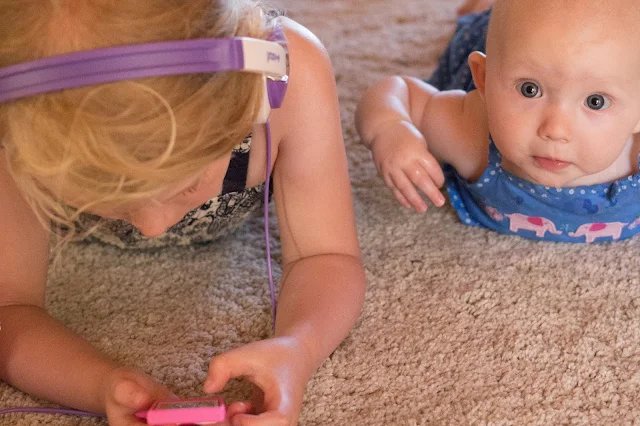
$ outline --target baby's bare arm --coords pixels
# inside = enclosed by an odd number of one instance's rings
[[[399,201],[406,207],[413,207],[418,211],[425,211],[427,206],[415,190],[416,186],[438,206],[443,204],[444,200],[435,186],[441,186],[444,180],[438,161],[452,164],[463,177],[471,177],[486,164],[486,151],[488,133],[483,101],[477,92],[441,91],[415,77],[388,77],[370,88],[359,103],[356,113],[356,125],[364,144],[371,149],[378,170]]]
[[[486,109],[484,101],[478,91],[465,92],[461,90],[438,91],[425,106],[417,124],[418,129],[422,132],[428,143],[429,148],[433,155],[441,161],[453,165],[457,171],[462,177],[472,180],[480,175],[486,167],[488,159],[488,142],[489,134]],[[425,90],[420,87],[427,84],[421,81],[413,79],[415,90]]]
[[[411,124],[420,132],[426,141],[428,149],[438,161],[456,165],[467,156],[471,156],[469,150],[474,152],[476,145],[485,144],[484,137],[482,143],[478,143],[478,133],[484,133],[486,128],[486,113],[484,113],[484,104],[477,91],[467,92],[459,90],[440,91],[431,85],[413,77],[405,77],[393,76],[385,79],[370,88],[359,103],[356,114],[356,125],[364,144],[371,149],[374,141],[378,141],[378,137],[382,130],[393,123],[403,121]],[[394,143],[389,138],[385,143]]]
[[[6,171],[4,153],[0,151],[0,236],[0,379],[28,393],[74,407],[104,412],[102,384],[108,372],[114,368],[114,364],[99,353],[77,335],[66,328],[45,312],[44,299],[48,263],[49,243],[48,233],[39,222],[29,206],[20,195],[13,181]]]
[[[409,79],[398,76],[392,76],[384,79],[375,84],[367,90],[357,106],[355,118],[356,127],[364,144],[371,150],[374,141],[384,127],[400,122],[414,123],[419,122],[425,107],[437,90],[431,86],[425,86],[425,90],[412,91],[409,85]]]

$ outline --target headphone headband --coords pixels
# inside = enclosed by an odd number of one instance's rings
[[[272,35],[273,41],[242,37],[219,39],[203,39],[161,42],[105,48],[71,53],[44,58],[33,61],[0,68],[0,103],[40,94],[74,88],[139,78],[198,73],[209,73],[225,71],[243,71],[263,74],[267,78],[266,91],[270,107],[279,108],[287,85],[288,59],[282,32],[278,27]]]

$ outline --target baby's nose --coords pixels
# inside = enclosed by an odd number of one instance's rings
[[[568,142],[571,140],[573,131],[573,117],[567,112],[557,108],[547,112],[546,116],[543,120],[538,130],[538,133],[540,137],[546,140],[564,142]]]

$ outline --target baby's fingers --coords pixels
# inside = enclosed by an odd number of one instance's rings
[[[398,193],[394,192],[397,198],[402,202],[400,195],[408,202],[409,208],[412,207],[419,212],[425,212],[427,209],[427,205],[417,191],[414,185],[404,173],[398,173],[389,176],[393,184],[392,188],[396,189]]]
[[[390,174],[383,176],[384,181],[387,186],[393,193],[398,202],[404,207],[408,209],[412,209],[412,206],[404,195],[400,191],[395,185],[393,180]]]
[[[398,202],[404,207],[408,209],[411,209],[412,207],[408,200],[404,196],[397,188],[391,188],[394,195]]]
[[[429,175],[423,168],[413,168],[407,171],[407,174],[414,185],[420,189],[433,203],[435,206],[440,207],[445,203],[444,197],[434,182],[431,175]]]
[[[443,186],[445,182],[444,174],[441,166],[439,163],[432,155],[428,154],[428,155],[420,157],[418,161],[419,164],[414,167],[419,168],[421,166],[428,175],[435,185],[439,188]]]

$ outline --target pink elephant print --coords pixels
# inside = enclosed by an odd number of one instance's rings
[[[504,217],[496,208],[489,206],[485,206],[484,209],[491,218],[497,221],[501,221],[505,218]]]
[[[587,244],[588,243],[594,242],[596,238],[611,237],[614,241],[620,238],[622,229],[627,225],[626,223],[616,222],[612,222],[608,223],[589,223],[581,225],[575,232],[570,232],[568,236],[577,237],[585,236]]]
[[[628,228],[631,230],[638,226],[640,223],[640,216],[633,221],[633,222],[629,224]]]
[[[557,230],[554,223],[548,219],[543,217],[526,216],[518,213],[504,215],[510,219],[510,226],[509,228],[511,232],[516,232],[520,229],[535,231],[537,237],[544,237],[545,233],[548,232],[558,235],[562,234],[562,232]]]

